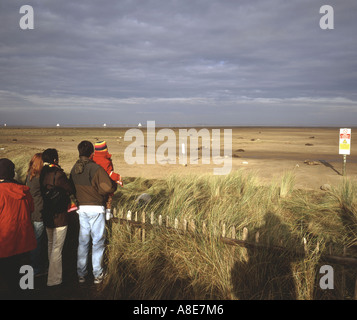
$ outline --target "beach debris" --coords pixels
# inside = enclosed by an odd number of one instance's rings
[[[231,156],[235,158],[240,158],[241,156],[235,153]]]
[[[310,136],[309,139],[314,139],[315,137],[314,136]]]
[[[331,191],[331,186],[328,184],[323,184],[320,188],[321,190],[326,191]]]
[[[306,143],[305,146],[312,146],[314,145],[310,143]]]
[[[4,151],[6,149],[2,147],[1,146],[0,151]]]
[[[12,139],[12,142],[17,142],[19,140],[15,139]]]
[[[321,163],[317,161],[315,161],[305,160],[304,163],[308,165],[320,165]]]
[[[235,152],[245,152],[245,150],[243,149],[239,149],[235,150]]]
[[[242,164],[248,164],[248,162],[247,161],[243,161]]]

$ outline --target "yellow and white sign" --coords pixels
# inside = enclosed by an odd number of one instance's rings
[[[351,145],[351,129],[347,128],[342,128],[341,130],[340,128],[339,145],[339,154],[346,155],[350,155]]]

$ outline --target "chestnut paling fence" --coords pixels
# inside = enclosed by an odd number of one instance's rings
[[[199,228],[195,220],[180,219],[178,218],[173,219],[168,216],[163,217],[161,214],[157,218],[152,211],[148,216],[146,212],[141,213],[128,211],[118,211],[115,207],[114,212],[113,222],[123,224],[137,229],[136,235],[144,242],[149,231],[154,228],[162,228],[183,234],[194,234],[200,232],[209,236],[209,232],[207,228],[206,222],[202,222],[202,224]],[[222,224],[221,226],[212,226],[210,231],[212,235],[218,237],[220,241],[228,245],[239,246],[246,248],[259,248],[284,252],[289,250],[282,244],[278,246],[260,242],[260,236],[259,231],[255,233],[253,242],[248,240],[249,229],[245,227],[239,232],[240,238],[238,240],[238,233],[234,226],[227,230],[226,225]],[[328,247],[329,254],[321,254],[320,258],[323,262],[338,264],[343,267],[357,267],[357,258],[347,257],[347,246],[344,247],[342,256],[332,254],[332,245]],[[302,257],[306,256],[309,250],[306,238],[303,238],[303,250],[298,250],[291,253]],[[357,277],[356,275],[354,293],[353,299],[357,301]],[[313,253],[319,254],[320,250],[318,241]],[[342,273],[342,287],[345,287],[345,277]]]

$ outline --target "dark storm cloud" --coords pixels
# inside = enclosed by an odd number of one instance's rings
[[[334,1],[330,4],[335,9],[335,30],[322,30],[319,26],[321,1],[296,0],[292,1],[275,0],[267,1],[190,1],[186,0],[108,1],[103,2],[93,1],[72,2],[66,1],[27,1],[34,9],[34,30],[21,30],[19,26],[21,1],[4,0],[1,5],[0,20],[0,121],[16,124],[36,124],[40,114],[42,121],[59,122],[70,124],[96,124],[105,122],[115,124],[134,123],[152,120],[167,124],[177,124],[298,125],[355,125],[351,119],[356,118],[357,82],[357,46],[354,35],[357,30],[357,4],[354,0]]]

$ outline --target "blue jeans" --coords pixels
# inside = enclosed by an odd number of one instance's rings
[[[92,239],[92,258],[93,276],[96,277],[100,276],[103,272],[103,268],[102,264],[105,246],[105,206],[84,205],[79,207],[78,213],[79,215],[79,222],[80,226],[79,235],[78,253],[77,258],[77,272],[78,276],[83,277],[87,275],[87,268],[90,239]]]
[[[36,275],[40,273],[45,271],[44,254],[44,240],[45,236],[44,231],[44,226],[43,222],[41,222],[33,221],[33,223],[34,231],[37,242],[37,247],[33,250],[30,252],[31,264],[34,270],[34,275]]]

